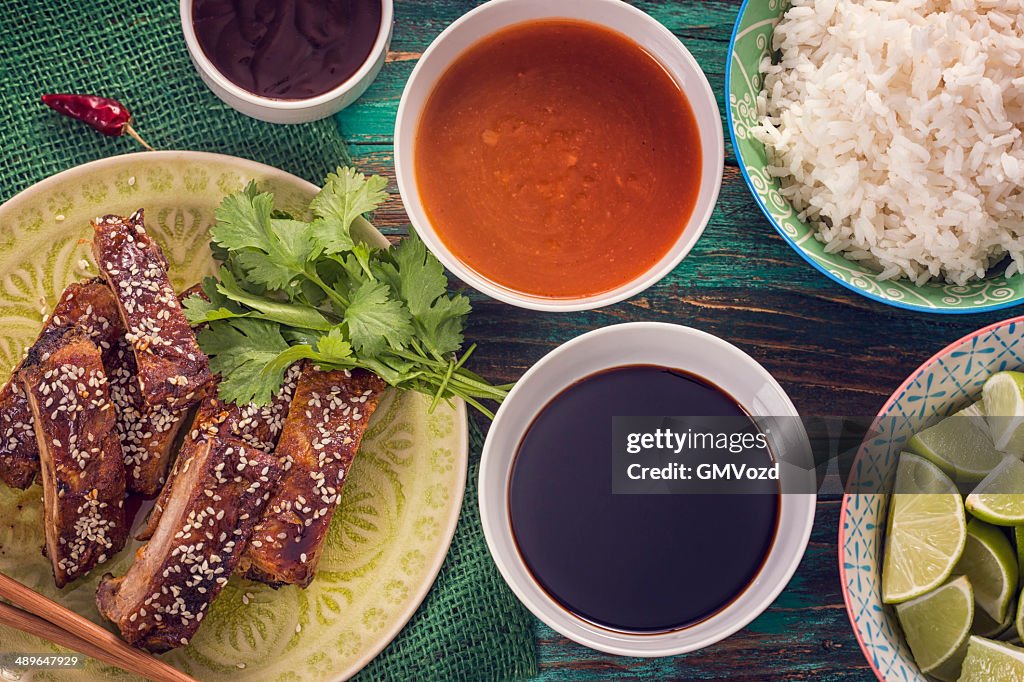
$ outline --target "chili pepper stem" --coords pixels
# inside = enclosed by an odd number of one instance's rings
[[[134,129],[130,124],[125,124],[124,131],[138,142],[149,151],[155,151],[155,149],[142,138]]]

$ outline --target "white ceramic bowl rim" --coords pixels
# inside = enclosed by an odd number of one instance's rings
[[[597,308],[624,300],[652,286],[671,272],[696,244],[710,219],[720,191],[724,166],[724,132],[715,95],[702,69],[683,44],[666,27],[644,12],[620,0],[491,0],[465,14],[448,26],[430,45],[419,60],[408,80],[400,102],[395,127],[394,148],[398,186],[412,223],[427,246],[451,272],[478,290],[498,300],[529,309],[567,312]],[[676,242],[665,255],[642,275],[613,289],[596,295],[574,298],[547,298],[516,291],[491,281],[455,257],[436,234],[422,207],[415,179],[415,137],[420,115],[436,79],[427,84],[421,83],[440,51],[447,50],[451,43],[465,43],[467,47],[503,28],[534,19],[565,18],[596,23],[625,36],[652,54],[682,87],[697,121],[702,148],[701,186],[692,214]],[[441,76],[465,48],[461,48],[443,64],[436,76]],[[414,92],[424,88],[425,94],[413,101]],[[477,31],[470,41],[462,34]],[[674,63],[665,63],[670,50]],[[492,22],[487,19],[490,15],[502,15]],[[477,23],[490,27],[481,32]],[[516,14],[510,21],[507,14]],[[652,45],[661,50],[661,57]]]
[[[311,98],[296,100],[286,100],[264,97],[251,92],[239,86],[222,74],[209,58],[199,43],[192,18],[193,0],[180,0],[180,17],[187,47],[193,58],[203,71],[222,88],[239,99],[258,106],[283,111],[312,108],[331,102],[358,85],[374,67],[378,57],[387,45],[394,17],[393,0],[381,0],[382,10],[380,26],[375,40],[367,57],[358,70],[346,80],[331,90]]]
[[[519,441],[537,413],[560,391],[584,377],[610,367],[634,364],[661,364],[695,372],[722,387],[755,416],[797,416],[797,411],[781,387],[761,365],[734,345],[699,330],[666,323],[643,322],[614,325],[584,334],[550,352],[523,375],[498,411],[483,448],[480,473],[479,502],[482,524],[488,547],[505,581],[531,612],[561,634],[583,645],[613,654],[633,656],[666,656],[689,652],[718,642],[746,626],[765,610],[784,589],[801,561],[814,521],[816,496],[812,494],[783,494],[778,527],[774,543],[757,577],[736,599],[718,613],[689,628],[661,634],[632,634],[611,631],[576,617],[555,602],[535,580],[517,550],[508,514],[508,480]]]

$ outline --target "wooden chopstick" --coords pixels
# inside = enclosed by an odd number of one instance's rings
[[[133,648],[109,631],[38,593],[10,577],[0,573],[0,597],[9,600],[14,606],[0,602],[0,622],[30,634],[35,635],[111,664],[155,682],[197,682],[192,677],[140,650]]]
[[[116,666],[130,670],[130,664],[121,656],[116,653],[109,651],[75,635],[39,617],[3,602],[0,602],[0,624],[6,625],[27,633],[47,640],[69,649]]]

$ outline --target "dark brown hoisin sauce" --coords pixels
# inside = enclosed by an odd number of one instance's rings
[[[618,416],[705,416],[750,417],[734,399],[707,381],[684,372],[656,366],[623,366],[589,376],[564,390],[543,408],[525,435],[515,456],[509,490],[509,509],[514,537],[519,551],[535,580],[555,601],[580,618],[614,631],[654,633],[681,629],[707,619],[731,603],[755,579],[774,541],[780,508],[780,494],[612,494],[612,418]]]
[[[308,99],[332,90],[355,74],[368,57],[377,38],[382,19],[382,0],[193,0],[193,23],[198,41],[203,51],[220,73],[243,89],[264,97],[286,100]]]

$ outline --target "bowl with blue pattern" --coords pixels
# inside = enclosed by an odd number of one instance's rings
[[[828,278],[870,299],[899,308],[932,313],[972,313],[997,310],[1024,303],[1024,276],[1005,277],[997,267],[985,278],[962,286],[935,280],[919,286],[906,279],[881,279],[875,271],[838,253],[828,253],[811,225],[801,220],[791,204],[781,193],[779,179],[771,174],[764,144],[752,133],[759,121],[757,98],[763,86],[762,61],[773,49],[772,40],[774,28],[789,7],[789,0],[746,0],[741,7],[732,35],[726,72],[726,110],[729,133],[740,170],[757,204],[776,231],[803,259]]]
[[[906,443],[916,432],[967,406],[981,397],[982,387],[988,377],[999,371],[1024,369],[1024,317],[1016,317],[981,329],[948,346],[919,367],[893,394],[884,405],[852,464],[841,509],[839,528],[839,559],[840,575],[846,608],[856,637],[872,669],[882,682],[925,682],[929,679],[919,671],[901,633],[894,609],[881,601],[881,569],[889,496],[885,491],[892,488],[898,458]]]

